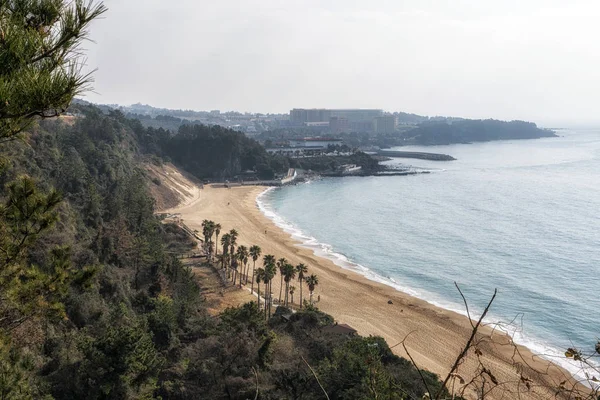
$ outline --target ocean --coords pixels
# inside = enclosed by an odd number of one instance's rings
[[[591,351],[600,336],[600,298],[597,291],[600,283],[600,129],[563,130],[556,131],[561,137],[533,140],[521,140],[442,146],[409,146],[400,149],[450,154],[458,160],[450,162],[396,159],[385,163],[408,165],[413,169],[432,172],[411,176],[330,178],[269,190],[259,197],[258,204],[264,213],[318,255],[330,258],[342,267],[358,271],[370,279],[384,283],[443,308],[465,313],[463,302],[453,282],[460,286],[474,315],[481,313],[496,288],[499,292],[487,320],[501,323],[518,343],[576,373],[579,369],[564,358],[564,351],[571,346]]]

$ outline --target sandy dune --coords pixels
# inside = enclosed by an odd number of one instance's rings
[[[207,186],[198,192],[194,192],[193,201],[167,211],[180,214],[181,219],[192,229],[201,230],[202,219],[210,219],[222,224],[224,233],[234,227],[239,233],[238,244],[259,245],[265,254],[274,254],[277,258],[284,257],[294,264],[301,262],[309,266],[309,273],[318,274],[320,283],[315,292],[315,299],[320,296],[319,308],[335,317],[337,321],[351,325],[362,335],[378,335],[384,337],[391,347],[406,339],[405,344],[418,366],[445,377],[471,334],[471,326],[467,317],[441,309],[382,284],[373,282],[354,272],[342,269],[329,260],[315,256],[310,250],[298,246],[289,235],[279,228],[261,213],[256,204],[256,197],[266,189],[262,187],[238,187],[230,189],[211,188]],[[514,346],[507,336],[486,327],[476,339],[481,361],[496,379],[504,384],[492,390],[485,398],[523,399],[555,398],[555,391],[546,388],[556,386],[567,379],[565,371],[535,356],[524,347]],[[475,352],[471,351],[457,373],[467,381],[476,374],[479,364]],[[486,380],[485,391],[494,387],[493,380],[488,374],[484,374]],[[401,345],[394,348],[396,354],[407,357]],[[273,283],[275,296],[279,295],[278,284],[280,279],[276,278]],[[521,377],[532,380],[529,384],[531,389],[527,390],[525,381]],[[474,391],[468,391],[468,397],[476,398]],[[460,386],[459,380],[455,379],[456,388]],[[297,302],[299,292],[295,296]]]

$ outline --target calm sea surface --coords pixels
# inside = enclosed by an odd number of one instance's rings
[[[492,308],[490,320],[512,323],[508,328],[519,342],[552,359],[573,345],[592,349],[600,333],[600,135],[599,130],[559,130],[560,138],[520,141],[506,141],[478,144],[425,147],[411,146],[402,149],[445,153],[456,157],[458,161],[444,162],[398,159],[388,162],[394,164],[404,163],[433,173],[406,177],[332,178],[268,191],[258,201],[265,213],[318,254],[332,258],[341,266],[359,271],[371,279],[383,282],[442,307],[458,311],[463,311],[461,299],[452,282],[459,284],[475,313],[482,310],[496,287],[500,293]]]

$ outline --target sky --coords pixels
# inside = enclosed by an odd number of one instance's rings
[[[87,70],[96,69],[94,88],[85,98],[95,103],[127,105],[140,102],[158,107],[181,109],[287,113],[292,108],[380,108],[384,110],[472,118],[523,119],[549,126],[555,124],[600,124],[600,23],[600,0],[199,0],[197,0],[104,0],[109,11],[89,28],[92,41],[85,44]]]

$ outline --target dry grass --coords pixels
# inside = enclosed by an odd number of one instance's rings
[[[203,262],[201,263],[194,259],[185,259],[183,264],[191,266],[200,286],[202,294],[206,302],[208,311],[210,315],[218,315],[224,310],[229,307],[235,307],[247,303],[256,299],[248,290],[230,284],[224,285],[216,269],[208,263]]]

